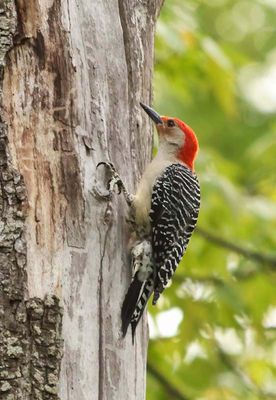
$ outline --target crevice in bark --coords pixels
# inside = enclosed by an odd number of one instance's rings
[[[134,55],[131,51],[131,46],[135,47],[133,43],[133,39],[131,36],[131,31],[128,26],[129,21],[130,17],[130,9],[124,0],[118,0],[119,17],[122,30],[124,49],[125,58],[127,73],[127,89],[129,110],[128,127],[129,134],[131,139],[130,148],[131,154],[133,161],[133,181],[137,181],[137,177],[141,171],[141,167],[137,165],[137,157],[135,149],[138,147],[136,146],[137,140],[137,136],[139,133],[140,124],[135,115],[138,109],[139,101],[135,105],[135,93],[137,89],[135,85],[133,73],[133,63],[135,66]],[[142,97],[140,100],[142,101]]]
[[[127,79],[128,83],[127,87],[128,91],[128,99],[130,106],[130,111],[132,107],[132,104],[133,94],[131,90],[132,88],[132,72],[129,57],[129,50],[130,52],[129,43],[129,38],[127,26],[127,22],[125,12],[123,1],[124,0],[118,0],[119,15],[121,27],[122,28],[123,38],[125,57],[127,72]],[[129,131],[131,131],[131,126],[130,124],[129,126]],[[130,121],[129,119],[129,125]]]
[[[159,13],[163,0],[158,0],[147,2],[140,0],[130,1],[118,0],[119,14],[123,36],[125,57],[127,69],[128,92],[129,112],[129,133],[131,137],[131,155],[134,162],[133,176],[134,182],[144,169],[151,156],[152,138],[144,133],[151,130],[151,125],[147,122],[147,130],[145,130],[145,126],[141,118],[140,107],[139,103],[142,101],[150,104],[152,96],[151,83],[151,69],[149,74],[145,73],[152,62],[153,54],[154,26],[156,18]],[[137,75],[141,77],[140,85],[137,84]],[[139,150],[138,154],[135,152]]]
[[[101,235],[101,229],[97,227],[99,235],[100,251],[101,256],[100,263],[98,282],[98,325],[99,344],[98,357],[98,380],[99,384],[98,389],[98,400],[102,400],[104,395],[104,390],[103,386],[104,378],[104,364],[103,359],[104,361],[103,340],[103,307],[102,300],[103,292],[102,288],[103,282],[103,254],[101,248],[101,242],[102,244]]]
[[[97,223],[97,228],[99,236],[100,250],[100,264],[98,282],[98,305],[99,303],[98,312],[98,316],[99,338],[99,347],[98,358],[99,376],[98,399],[103,400],[104,398],[104,394],[105,390],[104,386],[105,362],[105,354],[103,333],[104,326],[103,315],[104,311],[103,296],[103,266],[104,258],[106,253],[107,241],[111,225],[108,220],[103,222],[108,224],[107,229],[106,229],[103,240],[101,236],[101,229]],[[105,215],[110,205],[107,205],[104,215]]]

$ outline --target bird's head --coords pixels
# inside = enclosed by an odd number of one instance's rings
[[[184,122],[177,118],[169,117],[165,116],[161,116],[155,111],[151,108],[147,106],[142,103],[140,103],[141,106],[154,122],[155,122],[160,142],[169,144],[175,150],[175,154],[177,159],[185,164],[193,170],[194,168],[194,162],[198,152],[199,148],[198,141],[196,136],[193,130]]]

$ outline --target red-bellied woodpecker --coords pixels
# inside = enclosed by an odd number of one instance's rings
[[[157,300],[175,271],[184,253],[197,221],[200,204],[200,187],[194,171],[194,163],[198,150],[198,142],[194,132],[190,127],[177,118],[161,117],[151,108],[141,103],[142,107],[153,121],[155,122],[159,138],[159,147],[157,155],[146,168],[140,181],[135,195],[129,194],[112,164],[103,162],[110,170],[111,174],[108,190],[112,191],[117,184],[119,191],[123,191],[133,217],[137,240],[131,252],[134,271],[132,280],[122,306],[122,331],[124,337],[131,323],[133,338],[137,326],[149,298],[153,292],[153,304],[156,304]]]

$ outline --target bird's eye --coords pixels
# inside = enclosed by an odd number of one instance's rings
[[[167,126],[170,127],[176,126],[175,125],[175,124],[174,120],[170,119],[167,121]]]

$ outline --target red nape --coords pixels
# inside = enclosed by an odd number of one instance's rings
[[[180,161],[184,162],[187,166],[193,170],[194,170],[194,162],[198,152],[199,148],[198,141],[196,136],[193,130],[186,124],[182,121],[176,118],[174,118],[175,121],[179,127],[185,134],[185,143],[183,147],[179,152],[178,157]]]

